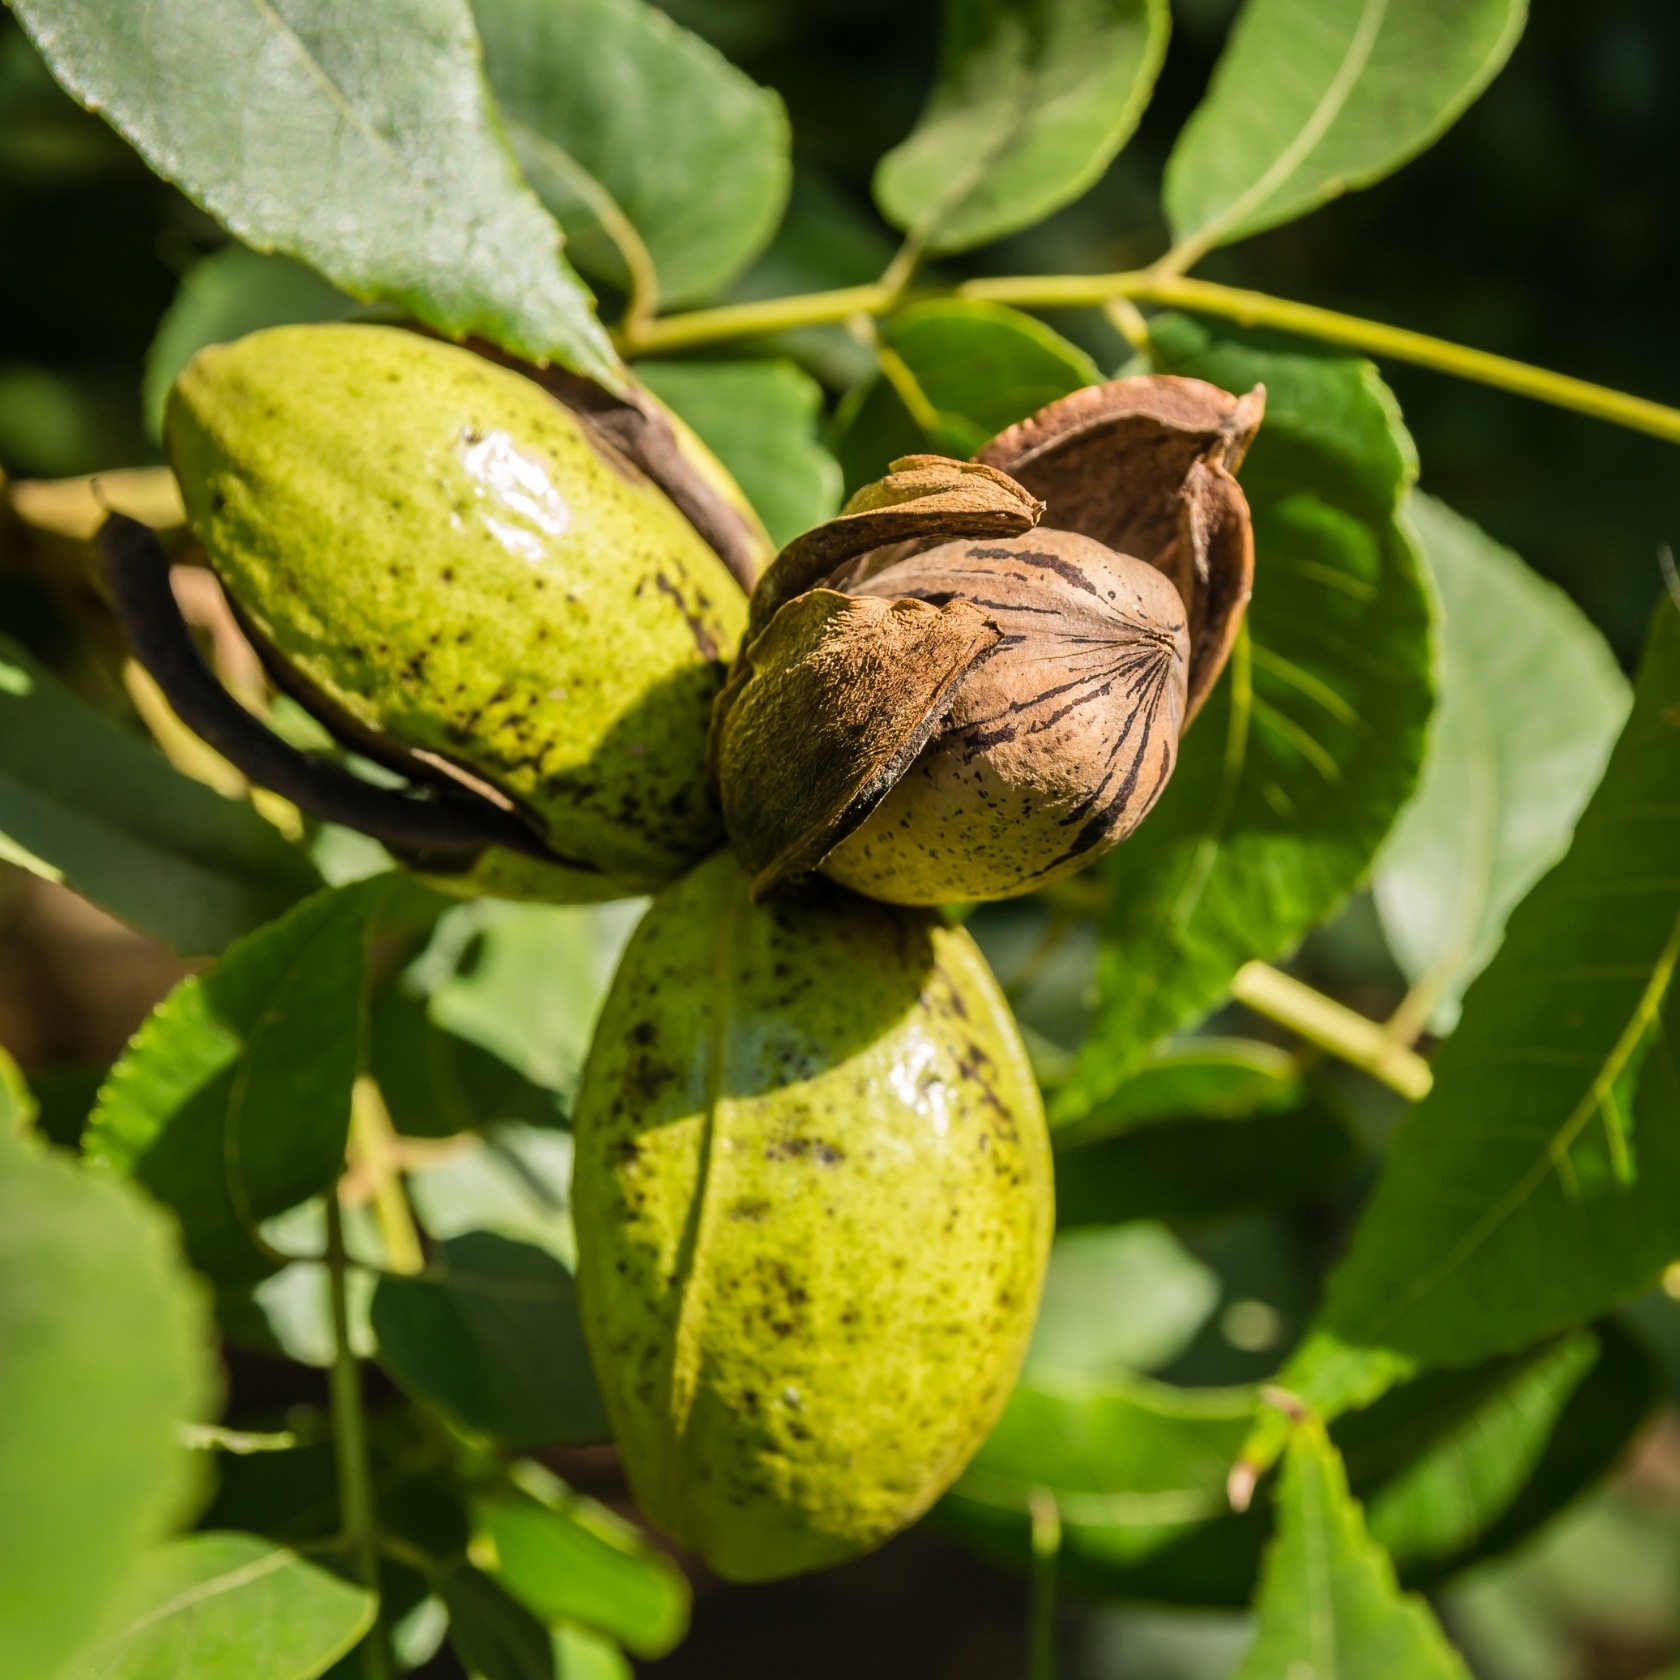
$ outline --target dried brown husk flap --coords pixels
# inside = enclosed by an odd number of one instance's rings
[[[892,461],[889,475],[860,489],[836,517],[790,541],[760,580],[752,596],[746,642],[762,631],[783,604],[817,585],[829,582],[842,566],[882,547],[907,541],[941,541],[951,537],[1000,538],[1018,535],[1034,528],[1045,506],[1004,473],[982,463],[959,461],[937,455],[912,455]]]
[[[754,898],[812,869],[874,809],[943,723],[961,679],[996,646],[1001,634],[981,610],[962,601],[936,605],[918,600],[856,597],[815,588],[784,604],[739,660],[714,710],[711,750],[727,823],[739,857],[752,876]]]
[[[1248,506],[1234,475],[1264,415],[1264,387],[1236,397],[1204,381],[1177,376],[1151,374],[1076,391],[1000,434],[980,452],[979,460],[1008,474],[1048,505],[1047,524],[1093,537],[1117,552],[1145,560],[1170,578],[1185,602],[1192,647],[1186,725],[1199,708],[1226,662],[1253,585],[1253,540]]]

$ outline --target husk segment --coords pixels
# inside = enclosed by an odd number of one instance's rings
[[[1252,589],[1253,549],[1247,502],[1233,477],[1264,415],[1264,386],[1239,398],[1201,380],[1162,375],[1134,377],[1076,391],[1000,434],[981,450],[978,460],[1012,476],[1049,506],[1049,525],[1091,536],[1117,552],[1146,560],[1170,578],[1185,602],[1192,646],[1186,726],[1202,704],[1226,661]]]

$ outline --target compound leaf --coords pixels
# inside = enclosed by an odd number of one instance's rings
[[[761,252],[774,231],[790,190],[790,131],[781,99],[758,86],[704,41],[643,0],[473,0],[489,78],[525,176],[565,228],[571,257],[587,272],[625,290],[636,280],[635,265],[650,262],[664,304],[691,302],[723,288]]]
[[[362,1041],[365,930],[393,885],[390,876],[319,893],[276,922],[236,943],[208,973],[184,980],[148,1019],[112,1072],[88,1125],[84,1146],[90,1161],[136,1178],[178,1215],[193,1264],[221,1282],[250,1282],[265,1276],[273,1264],[256,1239],[256,1225],[325,1189],[341,1171]]]
[[[1389,943],[1409,979],[1435,1002],[1429,1023],[1440,1033],[1455,1026],[1463,990],[1496,951],[1510,910],[1567,848],[1571,830],[1600,776],[1630,704],[1630,689],[1601,636],[1560,590],[1537,576],[1519,558],[1433,498],[1414,493],[1408,512],[1441,597],[1440,695],[1420,785],[1378,861],[1374,893]]]
[[[948,0],[939,72],[932,95],[913,133],[882,160],[875,178],[875,196],[885,216],[938,253],[967,249],[1029,226],[1091,187],[1134,129],[1147,103],[1165,52],[1170,23],[1167,0]]]
[[[1269,412],[1239,476],[1255,517],[1256,572],[1246,638],[1184,743],[1173,779],[1150,818],[1105,864],[1110,900],[1101,924],[1095,1023],[1073,1074],[1051,1101],[1056,1118],[1084,1114],[1113,1091],[1162,1037],[1198,1019],[1222,997],[1243,961],[1275,959],[1334,911],[1363,875],[1416,782],[1432,698],[1430,604],[1400,506],[1414,472],[1412,448],[1388,390],[1367,361],[1271,349],[1262,341],[1220,337],[1180,317],[1154,323],[1157,357],[1165,371],[1202,377],[1236,392],[1264,382]]]
[[[1213,247],[1295,218],[1349,189],[1372,185],[1428,146],[1463,112],[1504,64],[1523,29],[1526,0],[1281,0],[1249,0],[1235,24],[1205,100],[1190,117],[1168,162],[1164,190],[1167,214],[1177,248],[1188,262]]]
[[[61,1155],[38,1153],[0,1132],[0,1445],[0,1673],[19,1676],[51,1675],[114,1606],[141,1555],[175,1515],[186,1485],[186,1459],[175,1438],[178,1421],[199,1416],[208,1397],[207,1314],[185,1275],[167,1222],[124,1186],[90,1176]]]
[[[127,1619],[123,1630],[88,1653],[72,1670],[71,1680],[314,1680],[355,1644],[374,1622],[374,1595],[306,1561],[287,1549],[253,1535],[222,1532],[190,1535],[155,1550],[144,1559],[126,1601]]]
[[[1259,1624],[1255,1640],[1235,1680],[1391,1680],[1469,1680],[1469,1672],[1445,1638],[1424,1601],[1400,1592],[1391,1562],[1366,1531],[1358,1505],[1349,1494],[1344,1468],[1321,1423],[1309,1416],[1293,1428],[1279,1495],[1279,1531],[1268,1549],[1258,1605]]]
[[[187,954],[215,953],[320,885],[308,860],[248,805],[228,800],[176,771],[152,746],[71,693],[16,643],[0,635],[0,858],[62,883]]]
[[[520,176],[489,97],[468,0],[382,0],[374,17],[350,0],[76,0],[21,0],[13,8],[58,80],[82,103],[99,111],[160,175],[176,184],[251,248],[298,257],[353,297],[385,302],[455,338],[479,334],[535,361],[556,360],[614,386],[622,375],[589,293],[562,257],[560,230]]]

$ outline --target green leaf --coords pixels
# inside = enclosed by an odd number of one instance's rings
[[[478,334],[532,360],[554,359],[612,386],[621,383],[620,367],[584,287],[563,260],[559,230],[520,176],[489,99],[468,0],[383,0],[375,27],[349,0],[161,0],[140,8],[124,0],[19,0],[13,9],[63,86],[109,121],[151,165],[252,248],[296,256],[355,298],[387,302],[453,338]]]
[[[1318,1094],[1293,1107],[1225,1120],[1179,1120],[1139,1126],[1112,1136],[1058,1150],[1055,1162],[1058,1229],[1145,1218],[1195,1221],[1257,1208],[1298,1206],[1326,1196],[1352,1176],[1369,1159],[1342,1117]]]
[[[389,986],[376,1001],[369,1018],[367,1066],[378,1083],[395,1129],[405,1136],[443,1138],[503,1120],[550,1127],[564,1124],[565,1115],[553,1093],[533,1082],[488,1049],[437,1026],[430,1017],[427,999],[398,984]]]
[[[110,1613],[141,1553],[177,1515],[187,1489],[187,1460],[176,1439],[177,1421],[200,1417],[209,1397],[208,1322],[198,1291],[189,1286],[166,1221],[124,1186],[91,1177],[60,1154],[42,1154],[0,1132],[0,1471],[0,1673],[21,1678],[51,1675]]]
[[[188,954],[212,953],[277,914],[320,884],[310,863],[247,805],[230,801],[174,770],[152,746],[72,694],[16,643],[0,635],[0,857],[73,889]]]
[[[0,1046],[0,1136],[19,1136],[37,1123],[40,1111],[39,1105],[28,1081],[9,1051]]]
[[[177,1540],[145,1557],[127,1600],[124,1630],[98,1646],[72,1670],[73,1680],[314,1680],[354,1645],[374,1622],[374,1596],[265,1539],[238,1533],[201,1533]]]
[[[439,1404],[466,1425],[513,1444],[532,1447],[607,1440],[610,1435],[583,1341],[571,1275],[553,1256],[540,1249],[487,1232],[475,1232],[439,1244],[435,1269],[414,1277],[382,1276],[373,1300],[372,1317],[381,1362],[408,1391]]]
[[[1028,1371],[1013,1393],[997,1426],[941,1506],[941,1522],[996,1553],[1026,1557],[1029,1505],[1037,1490],[1048,1490],[1057,1501],[1063,1528],[1063,1559],[1071,1571],[1105,1576],[1134,1566],[1226,1511],[1225,1476],[1256,1413],[1251,1389],[1177,1389],[1142,1377],[1113,1375],[1097,1378]]]
[[[1440,698],[1420,786],[1379,859],[1374,891],[1388,941],[1409,979],[1435,1001],[1430,1025],[1441,1034],[1456,1026],[1463,990],[1496,952],[1510,910],[1567,848],[1571,831],[1601,774],[1630,704],[1630,688],[1600,635],[1565,595],[1469,522],[1429,496],[1413,495],[1409,512],[1441,597]]]
[[[1293,219],[1348,190],[1374,184],[1434,142],[1481,92],[1507,59],[1524,27],[1527,0],[1316,0],[1248,0],[1233,29],[1205,99],[1189,119],[1168,162],[1163,195],[1175,245],[1187,265],[1208,249]]]
[[[1157,1369],[1183,1353],[1219,1302],[1220,1281],[1161,1225],[1144,1221],[1057,1235],[1025,1367],[1030,1376],[1061,1374],[1096,1378]]]
[[[1545,1346],[1527,1358],[1501,1362],[1501,1380],[1451,1418],[1419,1456],[1381,1484],[1366,1500],[1369,1530],[1402,1568],[1433,1563],[1466,1551],[1513,1502],[1540,1459],[1566,1404],[1598,1358],[1598,1345],[1589,1332],[1577,1332]],[[1386,1397],[1357,1420],[1376,1428],[1393,1427],[1381,1414],[1404,1392]],[[1452,1381],[1460,1373],[1431,1373],[1412,1388]],[[1357,1474],[1348,1440],[1338,1437],[1352,1473]]]
[[[938,253],[968,249],[1030,226],[1090,188],[1134,129],[1148,101],[1165,52],[1170,24],[1167,0],[948,0],[937,83],[913,133],[882,160],[875,177],[875,196],[886,218]]]
[[[1680,1248],[1680,1079],[1672,1036],[1679,1007],[1670,981],[1680,952],[1680,611],[1662,601],[1639,678],[1633,712],[1564,859],[1517,908],[1499,953],[1467,994],[1462,1024],[1436,1055],[1434,1089],[1393,1134],[1383,1175],[1330,1286],[1321,1324],[1344,1342],[1373,1345],[1421,1362],[1463,1363],[1516,1347],[1594,1314],[1649,1285]]]
[[[1279,1495],[1279,1531],[1267,1554],[1258,1608],[1259,1631],[1235,1680],[1469,1680],[1469,1672],[1444,1637],[1424,1601],[1400,1592],[1391,1562],[1367,1533],[1357,1504],[1350,1496],[1343,1466],[1321,1423],[1309,1417],[1294,1426]]]
[[[635,1680],[631,1666],[616,1643],[581,1628],[564,1627],[554,1630],[554,1652],[557,1680]]]
[[[513,1596],[551,1627],[574,1621],[613,1636],[639,1656],[655,1659],[674,1648],[688,1629],[690,1592],[683,1573],[638,1532],[601,1505],[575,1494],[537,1465],[517,1466],[515,1477],[529,1490],[476,1501],[474,1555]]]
[[[88,1127],[84,1147],[91,1162],[137,1179],[177,1214],[194,1266],[223,1282],[251,1282],[272,1271],[272,1261],[256,1239],[257,1224],[326,1189],[342,1170],[352,1091],[361,1056],[365,930],[392,887],[390,876],[319,893],[277,921],[236,943],[208,973],[183,981],[148,1019],[110,1075]]]
[[[356,309],[355,302],[316,272],[291,258],[252,250],[235,242],[199,260],[182,282],[148,349],[142,388],[142,404],[149,436],[161,443],[165,403],[175,378],[201,348],[233,340],[269,326],[343,319]]]
[[[1140,1067],[1089,1113],[1061,1121],[1051,1135],[1055,1149],[1073,1148],[1160,1122],[1189,1118],[1241,1120],[1260,1110],[1277,1111],[1299,1102],[1303,1089],[1295,1058],[1280,1047],[1257,1040],[1209,1036],[1191,1038],[1159,1047]]]
[[[1263,340],[1223,338],[1181,317],[1153,324],[1158,360],[1165,371],[1204,378],[1235,392],[1265,383],[1268,414],[1240,475],[1255,518],[1256,574],[1248,627],[1228,670],[1185,739],[1174,776],[1151,817],[1104,865],[1111,902],[1100,926],[1096,1019],[1072,1078],[1051,1102],[1057,1117],[1085,1112],[1112,1092],[1161,1038],[1195,1021],[1222,998],[1244,961],[1276,959],[1335,911],[1365,872],[1416,782],[1432,698],[1430,604],[1400,508],[1415,469],[1412,448],[1388,390],[1365,360],[1270,349]]]
[[[873,383],[850,394],[837,419],[838,447],[849,491],[885,473],[889,462],[902,454],[928,449],[965,458],[996,434],[1063,395],[1100,380],[1100,373],[1086,353],[1027,314],[983,301],[931,300],[894,313],[881,326],[882,372]]]
[[[659,299],[666,305],[693,302],[721,289],[754,259],[771,239],[789,192],[791,135],[781,99],[750,80],[707,43],[643,0],[473,0],[487,72],[518,159],[537,193],[566,229],[571,256],[584,271],[626,289],[634,278],[632,264],[651,259]]]
[[[824,396],[816,382],[790,362],[646,362],[634,366],[638,378],[688,425],[729,470],[758,513],[778,550],[795,536],[833,516],[841,502],[840,466],[818,439]]]
[[[493,1579],[462,1561],[440,1571],[433,1582],[450,1615],[450,1642],[471,1680],[558,1680],[554,1640],[549,1631]]]

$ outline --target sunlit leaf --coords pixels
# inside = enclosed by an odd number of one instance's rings
[[[759,254],[775,229],[790,185],[789,128],[779,96],[756,85],[707,43],[643,0],[473,0],[489,78],[524,174],[566,230],[568,251],[581,269],[624,289],[633,278],[623,247],[650,260],[664,304],[691,302],[719,290]]]
[[[355,1644],[373,1623],[374,1596],[267,1540],[249,1534],[197,1533],[155,1550],[145,1558],[127,1596],[122,1630],[96,1647],[71,1669],[73,1680],[314,1680]]]
[[[887,218],[938,252],[967,249],[1030,225],[1091,187],[1134,129],[1149,99],[1166,47],[1170,16],[1165,0],[948,0],[938,81],[914,132],[882,160],[875,179],[876,198]]]
[[[1371,185],[1432,144],[1502,68],[1523,29],[1528,0],[1317,0],[1246,0],[1204,101],[1185,126],[1167,166],[1164,197],[1174,240],[1190,254],[1285,222],[1350,189]]]
[[[1567,848],[1571,830],[1599,777],[1630,705],[1629,687],[1600,635],[1560,590],[1538,577],[1520,559],[1439,502],[1415,493],[1408,509],[1441,597],[1440,697],[1420,787],[1379,858],[1374,891],[1388,941],[1409,978],[1433,999],[1432,1026],[1443,1033],[1455,1026],[1463,990],[1494,954],[1512,908]]]
[[[197,1291],[189,1286],[167,1223],[124,1186],[92,1177],[60,1155],[42,1154],[0,1131],[0,1479],[0,1674],[50,1676],[111,1610],[141,1554],[176,1516],[188,1482],[186,1458],[175,1437],[179,1420],[200,1417],[209,1395],[206,1315]]]
[[[478,334],[535,360],[553,359],[612,384],[622,376],[588,292],[563,260],[559,229],[521,177],[490,102],[468,0],[383,0],[375,28],[354,0],[205,0],[20,0],[13,8],[63,86],[106,118],[158,173],[171,180],[250,247],[297,257],[355,298],[386,302],[453,337]]]

